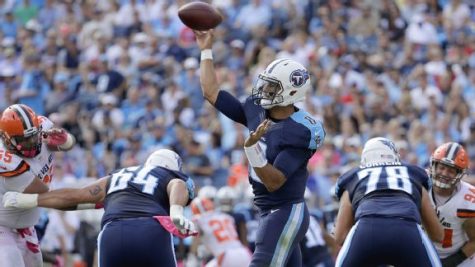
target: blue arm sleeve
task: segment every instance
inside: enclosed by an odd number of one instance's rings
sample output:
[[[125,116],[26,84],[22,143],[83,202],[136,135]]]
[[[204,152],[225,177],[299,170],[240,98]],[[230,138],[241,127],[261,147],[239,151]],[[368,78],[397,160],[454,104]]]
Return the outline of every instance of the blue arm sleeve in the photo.
[[[413,166],[412,169],[415,176],[414,178],[416,178],[425,189],[429,191],[432,186],[432,181],[425,170],[417,166]]]
[[[285,176],[287,178],[291,177],[299,168],[306,168],[306,165],[311,155],[311,151],[305,152],[304,150],[295,148],[286,148],[279,153],[273,163],[273,166],[282,172]]]
[[[220,90],[217,98],[215,103],[215,107],[226,116],[232,120],[239,123],[244,124],[242,125],[247,126],[247,121],[242,103],[237,100],[236,98],[226,91]]]
[[[335,195],[339,201],[343,194],[347,189],[347,186],[351,181],[353,179],[354,175],[357,170],[357,168],[355,168],[345,173],[338,178],[335,187]]]

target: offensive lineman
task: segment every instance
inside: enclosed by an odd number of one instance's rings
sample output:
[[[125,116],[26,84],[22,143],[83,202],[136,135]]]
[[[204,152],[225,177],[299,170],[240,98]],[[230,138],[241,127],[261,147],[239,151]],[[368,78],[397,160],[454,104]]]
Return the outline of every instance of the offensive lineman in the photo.
[[[420,225],[422,223],[430,238],[435,241],[441,241],[443,232],[431,203],[429,195],[427,191],[430,185],[430,179],[425,171],[417,166],[402,164],[397,150],[393,142],[385,138],[377,137],[369,140],[365,143],[361,156],[361,166],[351,170],[339,177],[335,191],[337,196],[340,200],[340,207],[335,226],[335,238],[337,243],[342,246],[336,261],[336,266],[377,266],[387,264],[398,266],[437,267],[441,266],[438,256],[432,244]]]

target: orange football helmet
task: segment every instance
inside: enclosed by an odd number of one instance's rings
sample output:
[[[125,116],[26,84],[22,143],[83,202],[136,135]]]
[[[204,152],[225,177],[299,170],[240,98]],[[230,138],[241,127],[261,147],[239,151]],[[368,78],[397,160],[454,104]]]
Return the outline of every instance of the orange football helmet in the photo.
[[[12,152],[21,156],[31,158],[39,154],[41,150],[41,125],[37,116],[31,108],[22,104],[15,104],[6,108],[0,116],[0,136],[3,140],[6,147]]]
[[[460,144],[454,142],[450,142],[442,145],[437,148],[433,153],[430,160],[430,175],[433,181],[434,186],[447,189],[456,186],[466,173],[469,166],[469,159],[468,155],[465,150]],[[453,169],[455,175],[448,175],[449,171],[445,171],[443,172],[437,169],[438,164],[442,164],[446,167]]]
[[[212,201],[206,198],[200,197],[202,198],[198,197],[191,202],[191,207],[193,215],[198,215],[202,214],[206,212],[213,211],[214,209],[214,205]]]

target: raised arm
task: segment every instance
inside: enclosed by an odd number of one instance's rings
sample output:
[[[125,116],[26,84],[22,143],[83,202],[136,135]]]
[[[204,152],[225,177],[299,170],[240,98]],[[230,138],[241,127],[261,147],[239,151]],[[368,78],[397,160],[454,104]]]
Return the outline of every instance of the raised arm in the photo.
[[[67,188],[55,190],[40,194],[26,194],[15,192],[6,192],[3,198],[3,203],[4,207],[17,208],[25,208],[42,207],[59,209],[64,210],[84,209],[95,208],[95,204],[103,201],[106,195],[106,188],[109,177],[105,177],[87,186],[79,189]]]
[[[200,82],[202,90],[203,95],[206,100],[213,105],[215,104],[219,91],[217,76],[214,67],[212,56],[212,47],[214,39],[213,31],[212,29],[208,31],[194,31],[196,37],[197,43],[201,51],[200,74]]]
[[[43,132],[44,138],[47,144],[48,149],[51,151],[67,151],[73,148],[76,143],[76,140],[74,136],[66,131],[65,129],[59,128],[53,128],[51,129]]]
[[[39,120],[42,126],[42,136],[43,140],[47,145],[48,149],[51,151],[67,151],[73,148],[76,142],[75,137],[68,132],[64,129],[55,127],[52,121],[51,121],[46,117],[42,116],[38,116],[38,120]]]

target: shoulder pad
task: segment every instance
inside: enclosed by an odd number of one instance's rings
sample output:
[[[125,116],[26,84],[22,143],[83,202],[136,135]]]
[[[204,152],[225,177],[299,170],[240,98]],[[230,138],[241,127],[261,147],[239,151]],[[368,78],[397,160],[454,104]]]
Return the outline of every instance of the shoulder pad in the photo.
[[[339,201],[341,197],[346,189],[347,186],[351,181],[354,177],[355,173],[360,169],[357,167],[356,167],[341,175],[337,180],[337,182],[335,186],[335,195]]]
[[[5,152],[5,150],[0,150],[0,176],[5,177],[12,177],[17,176],[28,171],[30,168],[29,164],[18,156],[14,154],[9,152]]]
[[[306,128],[308,132],[299,131],[295,131],[293,137],[300,140],[300,142],[305,142],[301,145],[303,145],[307,148],[314,150],[318,149],[323,143],[326,134],[322,122],[314,118],[307,112],[301,110],[294,113],[291,117],[292,120],[300,124]],[[291,128],[287,130],[292,130]]]
[[[463,181],[461,181],[461,190],[456,194],[460,194],[461,202],[460,208],[457,209],[457,217],[462,218],[468,219],[471,218],[475,218],[475,202],[472,202],[473,198],[468,196],[471,196],[475,197],[475,187],[470,184]]]

